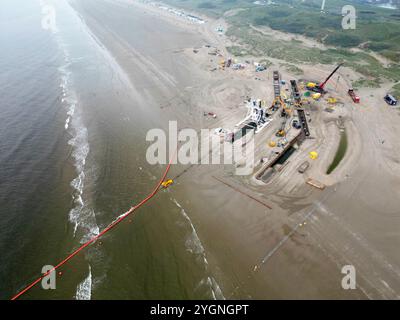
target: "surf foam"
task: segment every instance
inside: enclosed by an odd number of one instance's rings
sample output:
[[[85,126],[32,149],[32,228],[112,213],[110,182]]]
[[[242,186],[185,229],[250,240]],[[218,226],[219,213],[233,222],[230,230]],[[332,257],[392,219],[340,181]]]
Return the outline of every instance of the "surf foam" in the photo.
[[[87,180],[86,172],[87,168],[87,158],[90,150],[88,136],[88,130],[84,122],[82,112],[79,107],[79,102],[74,88],[72,72],[75,63],[81,60],[82,56],[77,56],[68,44],[63,40],[68,38],[68,32],[74,32],[74,24],[71,24],[71,19],[76,18],[72,9],[66,1],[41,0],[40,4],[42,8],[51,6],[57,14],[63,11],[63,15],[57,15],[57,28],[58,32],[53,35],[60,49],[65,64],[59,68],[61,81],[60,85],[61,91],[61,102],[67,109],[64,127],[71,137],[67,144],[71,146],[73,163],[76,173],[76,177],[71,181],[73,206],[68,214],[69,220],[74,225],[73,233],[74,237],[80,237],[79,241],[83,243],[100,232],[94,211],[85,200],[85,187]],[[90,264],[89,266],[89,276],[82,283],[78,285],[76,295],[77,299],[90,299],[91,295],[92,278]]]
[[[89,264],[89,273],[87,277],[77,286],[76,294],[75,298],[77,299],[75,300],[90,300],[91,298],[92,278],[91,267]]]
[[[180,210],[183,217],[191,228],[191,234],[186,238],[185,245],[188,251],[202,259],[206,272],[209,273],[209,264],[206,255],[205,250],[194,226],[191,220],[182,206],[178,203],[176,199],[173,198],[171,199]],[[208,287],[210,291],[210,293],[214,300],[225,300],[225,298],[220,287],[215,279],[211,275],[207,275],[206,278],[202,279],[196,289],[204,285]]]

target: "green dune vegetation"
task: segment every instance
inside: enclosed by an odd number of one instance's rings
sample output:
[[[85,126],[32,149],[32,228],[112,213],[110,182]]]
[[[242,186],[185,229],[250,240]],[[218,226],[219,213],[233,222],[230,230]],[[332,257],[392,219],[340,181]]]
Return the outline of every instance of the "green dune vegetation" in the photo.
[[[395,97],[399,100],[400,100],[400,83],[399,83],[395,85],[394,85],[392,89],[392,92]]]
[[[324,12],[320,12],[322,0],[280,0],[279,2],[266,5],[267,1],[239,0],[215,0],[211,1],[197,0],[163,0],[169,4],[183,8],[197,11],[214,18],[223,16],[231,24],[225,34],[237,41],[235,46],[228,48],[231,53],[236,56],[242,56],[250,54],[254,56],[279,58],[291,63],[312,63],[333,64],[341,62],[363,75],[364,79],[357,81],[356,86],[378,86],[383,79],[395,82],[400,81],[400,10],[391,10],[385,9],[358,1],[327,0]],[[312,38],[329,47],[325,51],[315,47],[306,47],[300,40],[282,41],[265,36],[259,29],[265,26],[277,30],[293,34],[303,35]],[[357,18],[355,30],[343,30],[341,26],[342,16],[342,6],[352,4],[356,9]],[[371,53],[377,53],[389,61],[385,65]],[[356,47],[360,50],[349,50]]]

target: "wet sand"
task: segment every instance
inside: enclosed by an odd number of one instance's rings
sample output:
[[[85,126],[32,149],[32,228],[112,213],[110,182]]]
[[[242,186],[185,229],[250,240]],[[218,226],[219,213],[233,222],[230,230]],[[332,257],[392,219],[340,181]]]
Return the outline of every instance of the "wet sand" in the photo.
[[[339,129],[324,125],[316,126],[318,139],[306,143],[295,157],[304,159],[310,151],[320,146],[322,158],[307,174],[329,185],[323,192],[304,184],[304,177],[297,174],[295,165],[288,165],[281,175],[265,186],[250,185],[247,178],[232,177],[232,168],[224,166],[194,166],[181,175],[184,168],[177,166],[172,171],[180,177],[170,192],[184,208],[190,218],[203,245],[211,273],[219,284],[225,298],[288,299],[335,299],[400,298],[400,256],[397,249],[400,242],[399,154],[396,148],[399,135],[392,112],[380,99],[379,92],[373,97],[369,97],[359,106],[350,105],[346,113],[350,150],[339,167],[329,177],[324,174],[334,154]],[[177,119],[180,127],[215,127],[231,125],[245,114],[239,106],[247,95],[272,95],[271,75],[264,75],[262,81],[256,81],[252,75],[210,72],[210,68],[218,58],[209,56],[202,51],[194,55],[193,49],[211,43],[219,46],[224,43],[213,32],[214,21],[202,26],[187,24],[153,8],[124,1],[85,1],[73,0],[74,5],[95,35],[113,55],[129,77],[135,89],[138,101],[142,101],[148,116],[154,118],[154,125],[166,128],[168,120]],[[343,290],[341,286],[341,267],[348,264],[355,265],[357,272],[357,290]],[[271,205],[269,209],[233,190],[212,177],[214,176]],[[218,113],[218,119],[214,121],[203,117],[204,110]],[[306,70],[306,76],[312,78],[320,70]],[[314,120],[323,124],[327,117],[320,114]],[[345,90],[347,83],[343,79],[339,87]],[[382,112],[376,113],[375,108],[381,108]],[[146,223],[145,219],[135,223]]]

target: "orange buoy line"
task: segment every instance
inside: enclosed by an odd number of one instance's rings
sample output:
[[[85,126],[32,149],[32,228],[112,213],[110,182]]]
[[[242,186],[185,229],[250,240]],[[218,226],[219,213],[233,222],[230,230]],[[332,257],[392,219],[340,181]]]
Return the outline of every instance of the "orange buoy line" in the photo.
[[[113,228],[150,200],[157,194],[161,186],[165,180],[170,168],[175,155],[170,159],[170,161],[162,177],[159,181],[156,186],[150,194],[138,204],[130,208],[128,211],[121,215],[111,223],[103,230],[97,235],[92,238],[75,250],[53,268],[38,278],[26,287],[10,299],[12,300],[16,300],[24,294],[31,289],[44,278],[52,272],[56,270],[65,264],[76,255],[81,251],[94,242]]]

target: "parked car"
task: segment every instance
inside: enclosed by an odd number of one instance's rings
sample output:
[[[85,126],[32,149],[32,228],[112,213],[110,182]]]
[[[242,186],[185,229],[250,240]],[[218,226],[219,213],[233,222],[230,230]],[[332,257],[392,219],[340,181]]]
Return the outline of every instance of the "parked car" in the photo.
[[[397,99],[391,95],[389,94],[387,94],[384,98],[384,99],[386,102],[387,103],[390,105],[397,105]]]
[[[310,164],[308,161],[306,161],[300,165],[298,169],[298,172],[302,174],[306,172],[305,171],[309,168]]]

